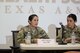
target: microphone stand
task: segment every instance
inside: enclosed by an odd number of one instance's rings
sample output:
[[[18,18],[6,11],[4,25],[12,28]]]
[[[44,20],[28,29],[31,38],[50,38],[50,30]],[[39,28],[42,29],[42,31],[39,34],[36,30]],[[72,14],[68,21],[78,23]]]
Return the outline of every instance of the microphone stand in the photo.
[[[64,40],[63,41],[64,35],[64,27],[62,23],[60,23],[62,30],[62,39],[60,43],[58,44],[64,45],[68,44],[63,42]]]

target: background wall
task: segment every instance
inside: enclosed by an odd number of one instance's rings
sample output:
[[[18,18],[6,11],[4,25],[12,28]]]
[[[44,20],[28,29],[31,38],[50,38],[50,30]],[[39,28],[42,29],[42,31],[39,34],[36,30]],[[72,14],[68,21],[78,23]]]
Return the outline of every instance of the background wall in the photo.
[[[60,27],[59,22],[62,22],[65,26],[66,22],[66,18],[68,14],[72,13],[76,14],[78,18],[78,22],[75,24],[80,25],[80,20],[79,22],[80,18],[80,0],[0,0],[0,44],[6,44],[6,36],[12,35],[11,31],[13,30],[17,30],[17,26],[20,25],[24,25],[22,26],[28,25],[28,24],[27,20],[29,15],[32,14],[37,14],[39,17],[39,26],[43,28],[47,33],[48,31],[48,27],[50,24],[54,24],[57,26],[55,27]]]

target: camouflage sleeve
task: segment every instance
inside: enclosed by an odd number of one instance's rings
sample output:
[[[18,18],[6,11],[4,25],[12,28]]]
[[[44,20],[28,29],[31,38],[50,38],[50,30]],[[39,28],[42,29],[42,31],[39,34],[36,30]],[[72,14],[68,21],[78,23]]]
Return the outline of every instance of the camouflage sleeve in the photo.
[[[78,40],[80,44],[80,27],[78,27],[77,34],[78,36],[76,40]]]
[[[78,32],[80,38],[80,27],[78,27]]]
[[[46,39],[50,39],[49,38],[46,32],[42,29],[41,28],[40,35],[41,37],[40,38]]]
[[[19,32],[17,36],[17,42],[20,43],[24,43],[24,32],[23,27]]]

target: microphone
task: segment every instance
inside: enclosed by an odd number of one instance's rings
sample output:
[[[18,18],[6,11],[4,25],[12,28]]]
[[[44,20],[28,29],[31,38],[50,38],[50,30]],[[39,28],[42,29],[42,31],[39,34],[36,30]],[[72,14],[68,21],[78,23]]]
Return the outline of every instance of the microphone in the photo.
[[[64,24],[63,26],[62,22],[59,23],[61,26],[62,27],[64,28]]]
[[[66,34],[66,31],[65,26],[61,23],[63,22],[58,23],[60,24],[64,34],[65,32]]]

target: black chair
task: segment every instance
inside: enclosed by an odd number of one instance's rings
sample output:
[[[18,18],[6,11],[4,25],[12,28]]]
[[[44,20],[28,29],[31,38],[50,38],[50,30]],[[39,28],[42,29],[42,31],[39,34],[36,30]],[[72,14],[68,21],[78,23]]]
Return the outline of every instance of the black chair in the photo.
[[[19,31],[12,31],[12,35],[13,41],[13,45],[11,46],[10,47],[12,51],[12,53],[20,53],[20,49],[19,45],[17,41],[17,35]]]
[[[59,30],[62,28],[56,28],[56,36],[58,36]]]

